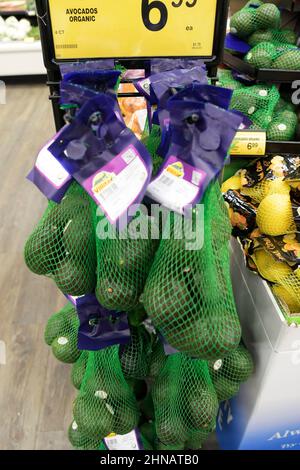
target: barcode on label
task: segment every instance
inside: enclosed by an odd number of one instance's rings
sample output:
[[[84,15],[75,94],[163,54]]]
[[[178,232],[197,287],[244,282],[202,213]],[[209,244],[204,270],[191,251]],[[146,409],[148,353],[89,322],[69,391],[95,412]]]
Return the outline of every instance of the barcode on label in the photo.
[[[78,48],[78,45],[76,44],[57,44],[56,47],[56,49],[73,49]]]
[[[117,446],[118,444],[118,439],[113,438],[109,438],[108,443],[108,447],[113,446]]]
[[[131,163],[131,162],[136,156],[135,152],[131,149],[127,150],[122,156],[123,160],[128,164]]]
[[[113,194],[117,191],[119,190],[119,188],[116,184],[112,183],[100,193],[100,197],[104,200],[106,200]]]
[[[173,185],[174,184],[174,180],[165,175],[162,175],[160,179],[161,183],[169,187]]]

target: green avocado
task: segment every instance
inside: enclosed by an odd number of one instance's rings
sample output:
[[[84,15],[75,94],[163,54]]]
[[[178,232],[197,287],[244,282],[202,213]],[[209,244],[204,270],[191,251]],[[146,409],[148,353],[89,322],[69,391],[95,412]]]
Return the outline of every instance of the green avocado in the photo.
[[[73,385],[76,389],[80,390],[81,385],[84,377],[87,365],[89,355],[89,351],[82,351],[81,355],[80,356],[74,365],[73,365],[71,373],[71,380]]]
[[[79,429],[78,425],[77,425],[76,421],[73,421],[69,427],[68,432],[68,437],[70,442],[75,449],[80,450],[96,450],[98,449],[100,445],[100,441],[97,439],[92,439],[83,434]]]
[[[254,67],[259,69],[264,68],[272,68],[273,59],[276,49],[272,44],[268,43],[261,43],[249,51],[246,55],[244,59],[245,61]]]
[[[270,42],[273,40],[273,36],[272,31],[268,30],[262,30],[264,31],[259,30],[257,31],[256,31],[249,37],[247,41],[250,46],[253,47],[254,47],[263,42]]]
[[[300,51],[298,48],[294,48],[290,50],[285,52],[284,52],[275,59],[272,65],[273,70],[274,69],[287,70],[300,70]]]
[[[243,9],[234,14],[231,18],[230,25],[230,32],[236,35],[240,38],[244,39],[251,35],[257,29],[256,18],[256,9],[252,8],[243,8]]]
[[[75,363],[78,359],[81,353],[77,347],[77,336],[69,336],[65,334],[65,335],[57,337],[52,344],[52,351],[55,357],[60,361],[66,363]]]
[[[221,375],[214,378],[213,377],[213,382],[217,395],[219,402],[222,402],[230,399],[237,395],[239,391],[240,385],[240,383],[235,382],[224,377],[224,376]]]
[[[124,405],[119,408],[115,409],[114,422],[113,432],[117,434],[122,435],[130,433],[134,429],[138,427],[139,420],[140,416],[137,406],[133,407],[125,406]]]
[[[254,366],[252,358],[250,354],[244,346],[239,345],[236,350],[224,358],[223,362],[223,366],[220,371],[222,375],[232,379],[233,380],[239,382],[243,382],[247,380],[252,375]]]
[[[297,126],[297,115],[292,111],[285,111],[275,115],[275,117],[269,125],[267,129],[267,136],[268,140],[279,141],[289,141],[294,139],[296,134]]]
[[[95,240],[94,233],[92,225],[89,220],[77,216],[70,220],[64,229],[63,234],[63,242],[65,249],[73,258],[79,262],[81,262],[86,259],[92,260],[95,259]]]
[[[152,422],[155,418],[155,414],[154,405],[151,393],[148,393],[146,397],[139,403],[139,407],[142,414],[145,418],[145,419],[149,421],[152,420]]]
[[[96,281],[95,267],[91,266],[86,263],[79,263],[69,256],[68,256],[61,262],[60,262],[53,274],[53,278],[58,288],[65,294],[73,296],[82,296],[94,292]]]
[[[44,339],[47,345],[51,346],[54,340],[68,329],[68,323],[67,319],[64,315],[59,312],[51,316],[48,321],[45,330],[44,335]]]
[[[149,378],[154,379],[159,375],[165,365],[167,361],[167,357],[164,351],[163,345],[159,339],[158,338],[153,347],[150,361],[150,365],[148,375]]]
[[[179,416],[171,416],[174,415],[174,409],[172,413],[163,414],[165,415],[159,417],[159,420],[156,420],[156,430],[157,436],[159,441],[165,445],[170,446],[176,445],[179,443],[184,443],[188,436],[188,430]]]
[[[283,43],[294,45],[296,45],[297,41],[297,36],[295,32],[293,30],[289,29],[283,29],[279,31],[278,34],[277,40]]]
[[[209,387],[203,383],[198,385],[188,396],[188,405],[191,418],[192,427],[195,429],[212,430],[215,426],[217,415],[219,407],[219,403],[214,389],[212,385]]]
[[[256,13],[256,29],[264,30],[267,29],[275,29],[279,28],[281,20],[281,16],[280,11],[276,5],[270,3],[266,3],[257,8]]]
[[[155,422],[151,421],[152,422],[146,422],[139,427],[139,429],[143,437],[144,438],[153,446],[154,446],[156,438]]]
[[[105,406],[107,405],[106,401],[100,398],[85,396],[79,396],[75,401],[73,411],[74,419],[83,433],[93,439],[96,439],[100,441],[114,431],[114,426],[115,422],[114,415],[114,410],[109,406]]]
[[[100,304],[104,307],[110,310],[125,311],[131,310],[137,306],[139,299],[140,293],[137,287],[132,280],[130,280],[127,278],[117,280],[116,279],[112,271],[110,278],[98,277],[98,281],[96,289],[96,296]]]

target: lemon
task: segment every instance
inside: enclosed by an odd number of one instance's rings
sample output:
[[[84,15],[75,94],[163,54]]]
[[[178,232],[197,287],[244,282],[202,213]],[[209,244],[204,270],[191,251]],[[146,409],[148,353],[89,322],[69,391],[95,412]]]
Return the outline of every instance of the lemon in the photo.
[[[264,190],[265,196],[271,195],[274,194],[282,194],[289,195],[290,193],[290,189],[291,189],[288,183],[279,178],[277,178],[273,180],[265,181],[265,185]]]
[[[241,188],[241,179],[240,175],[234,175],[223,183],[221,189],[222,193],[226,193],[229,190],[240,190]]]
[[[260,249],[255,252],[254,258],[259,274],[264,278],[270,282],[276,283],[280,282],[292,272],[291,268],[284,262],[276,261],[271,254],[264,250],[265,249]]]
[[[290,198],[288,194],[282,194],[274,193],[276,194],[271,194],[264,198],[260,204],[257,211],[257,224],[261,232],[268,235],[275,236],[283,235],[287,233],[292,229],[293,223],[293,216]]]
[[[274,294],[281,300],[285,303],[290,311],[290,313],[300,313],[300,304],[295,296],[294,296],[284,287],[280,285],[274,285],[272,289]]]

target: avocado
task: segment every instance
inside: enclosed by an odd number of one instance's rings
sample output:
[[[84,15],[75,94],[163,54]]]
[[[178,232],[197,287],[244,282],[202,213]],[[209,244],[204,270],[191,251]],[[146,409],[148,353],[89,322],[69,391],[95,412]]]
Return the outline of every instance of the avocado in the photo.
[[[184,443],[188,436],[188,431],[180,417],[176,416],[173,409],[171,412],[165,413],[158,418],[160,419],[156,419],[156,430],[157,436],[159,441],[165,445],[170,446],[176,445],[179,443]]]
[[[231,101],[230,108],[233,109],[237,110],[248,116],[251,120],[251,118],[255,112],[259,109],[260,105],[259,99],[254,95],[252,94],[247,93],[246,91],[242,89],[243,90],[238,90],[234,92]]]
[[[255,31],[247,40],[248,44],[252,47],[254,47],[262,43],[263,42],[270,42],[273,40],[273,36],[272,31],[268,30],[257,30],[259,31]]]
[[[80,390],[81,385],[85,374],[89,354],[88,351],[82,351],[81,355],[75,363],[72,368],[71,374],[71,378],[73,386],[77,389]]]
[[[113,410],[106,406],[105,400],[98,398],[83,395],[78,397],[75,401],[73,411],[74,419],[83,433],[93,439],[101,440],[112,432],[114,427],[114,419]]]
[[[230,399],[237,395],[239,391],[240,385],[240,383],[230,380],[220,375],[220,376],[213,379],[213,382],[215,389],[219,402],[222,402]]]
[[[198,385],[188,396],[188,405],[191,416],[192,427],[196,429],[213,430],[215,426],[219,405],[216,393],[212,385],[209,387],[203,383]]]
[[[63,234],[63,243],[66,251],[72,256],[79,261],[81,261],[87,257],[91,258],[91,259],[95,257],[95,240],[94,231],[92,225],[89,220],[85,220],[87,219],[77,216],[70,220],[64,229]]]
[[[249,51],[246,55],[244,59],[245,61],[254,67],[259,69],[264,68],[272,68],[273,59],[276,49],[272,44],[268,43],[261,43]]]
[[[65,294],[73,296],[82,296],[94,292],[96,283],[96,279],[95,266],[88,265],[88,263],[80,263],[76,261],[68,255],[64,260],[60,262],[53,274],[53,278],[58,288]]]
[[[130,326],[131,335],[131,339],[129,343],[122,348],[120,356],[120,361],[123,373],[125,378],[144,379],[147,377],[150,363],[151,345],[151,337],[144,327],[145,326],[136,327]]]
[[[121,276],[117,276],[118,280],[116,280],[113,271],[110,277],[98,277],[98,281],[96,289],[96,296],[100,304],[104,307],[110,310],[127,311],[135,308],[138,304],[140,293],[137,288],[132,279],[128,279],[128,277],[126,277],[122,280]]]
[[[157,441],[155,448],[156,450],[161,451],[173,451],[184,450],[184,444],[182,443],[168,445],[158,440]]]
[[[239,345],[236,350],[227,356],[223,359],[224,364],[221,370],[222,375],[226,376],[237,382],[243,382],[247,380],[252,375],[254,366],[252,358],[250,354],[244,346]],[[225,375],[225,370],[229,371]]]
[[[162,344],[158,337],[152,349],[152,351],[148,375],[149,379],[155,379],[161,372],[167,361],[167,357],[164,351],[163,345]]]
[[[293,140],[295,136],[297,128],[297,115],[292,111],[284,111],[275,115],[274,119],[272,121],[269,125],[267,129],[267,136],[268,140],[281,141],[286,141]]]
[[[129,324],[132,326],[137,327],[141,325],[147,317],[147,314],[142,304],[140,298],[140,302],[133,309],[128,311],[128,316]]]
[[[300,70],[300,51],[297,47],[287,51],[280,54],[273,62],[272,67],[273,69],[288,70]]]
[[[68,437],[70,442],[75,449],[80,450],[96,450],[98,449],[100,445],[100,441],[97,439],[92,439],[85,435],[80,431],[76,421],[73,421],[69,427],[68,432]]]
[[[139,407],[142,414],[146,419],[147,420],[154,420],[155,418],[154,404],[153,401],[151,393],[148,393],[146,397],[140,402]]]
[[[129,433],[138,426],[140,415],[137,406],[135,407],[124,406],[120,406],[122,397],[120,394],[120,402],[116,401],[116,406],[112,408],[115,409],[114,422],[113,432],[120,435],[128,434]]]
[[[281,20],[281,16],[280,11],[276,5],[270,3],[266,3],[257,8],[256,13],[256,29],[264,30],[267,29],[275,29],[279,28]]]
[[[239,38],[244,39],[251,35],[257,29],[256,18],[256,9],[252,8],[243,8],[243,9],[234,14],[231,18],[230,23],[230,32],[238,36]]]
[[[66,363],[75,363],[78,359],[81,353],[77,347],[77,335],[76,337],[66,335],[60,336],[55,339],[52,344],[52,351],[55,357],[60,361]]]
[[[44,334],[44,339],[47,345],[50,346],[55,339],[66,331],[67,331],[68,326],[68,322],[65,316],[59,312],[50,317],[47,323]]]
[[[274,41],[275,39],[279,42],[287,44],[296,45],[297,41],[297,36],[295,32],[293,30],[289,29],[283,29],[275,33],[274,34]]]

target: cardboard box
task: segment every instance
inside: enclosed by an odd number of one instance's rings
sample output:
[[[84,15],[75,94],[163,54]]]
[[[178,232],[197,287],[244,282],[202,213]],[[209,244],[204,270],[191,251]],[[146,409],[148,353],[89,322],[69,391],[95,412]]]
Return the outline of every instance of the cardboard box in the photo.
[[[242,385],[239,395],[230,401],[221,404],[217,426],[217,433],[221,449],[256,449],[265,450],[300,449],[300,326],[294,325],[288,326],[284,316],[270,289],[269,285],[257,275],[246,268],[243,253],[238,242],[233,239],[232,244],[232,277],[235,298],[243,330],[243,340],[253,357],[255,364],[255,372],[248,382]]]

